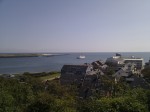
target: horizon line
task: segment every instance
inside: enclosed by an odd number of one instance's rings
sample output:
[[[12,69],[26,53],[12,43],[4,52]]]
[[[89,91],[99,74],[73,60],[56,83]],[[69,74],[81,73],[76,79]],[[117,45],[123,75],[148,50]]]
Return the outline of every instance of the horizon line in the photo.
[[[16,54],[17,53],[34,53],[32,54],[37,53],[146,53],[150,52],[150,51],[115,51],[117,52],[113,51],[98,51],[100,52],[96,51],[92,51],[84,52],[79,51],[71,52],[72,51],[64,52],[66,51],[60,52],[46,52],[40,51],[42,52],[0,52],[0,54],[14,53]]]

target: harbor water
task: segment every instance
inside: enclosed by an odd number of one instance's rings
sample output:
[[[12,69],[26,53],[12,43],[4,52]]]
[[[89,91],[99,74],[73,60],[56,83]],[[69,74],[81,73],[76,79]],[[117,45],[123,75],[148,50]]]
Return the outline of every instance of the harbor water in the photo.
[[[63,65],[66,64],[79,64],[90,63],[97,60],[104,60],[104,61],[108,58],[115,55],[115,53],[113,52],[101,52],[99,53],[82,53],[85,57],[85,59],[77,59],[77,57],[81,55],[80,53],[68,53],[68,55],[63,55],[47,57],[31,57],[13,58],[0,58],[0,74],[11,74],[16,73],[33,72],[45,72],[56,71],[60,71]],[[122,55],[128,57],[133,56],[141,58],[143,58],[146,63],[148,61],[150,56],[150,52],[123,52]]]

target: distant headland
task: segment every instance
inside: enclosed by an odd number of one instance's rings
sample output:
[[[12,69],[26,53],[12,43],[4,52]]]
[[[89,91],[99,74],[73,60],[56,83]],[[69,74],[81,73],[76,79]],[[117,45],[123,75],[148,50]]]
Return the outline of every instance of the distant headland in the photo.
[[[2,53],[1,55],[0,53],[0,58],[18,58],[31,57],[48,57],[57,56],[68,55],[70,54],[66,54],[58,53],[60,54],[52,53]]]

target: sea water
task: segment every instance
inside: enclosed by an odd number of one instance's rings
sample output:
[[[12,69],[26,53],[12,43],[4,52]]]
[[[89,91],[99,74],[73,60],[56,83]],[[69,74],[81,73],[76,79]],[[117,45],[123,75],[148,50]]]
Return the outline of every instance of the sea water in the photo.
[[[33,57],[15,58],[0,58],[0,74],[9,74],[16,73],[33,72],[45,72],[56,71],[60,71],[63,65],[66,64],[79,64],[90,63],[97,60],[104,60],[104,61],[108,58],[115,55],[115,53],[111,52],[103,52],[98,53],[68,53],[68,55],[55,56],[49,57]],[[122,55],[127,57],[134,56],[136,57],[143,58],[145,62],[149,62],[148,61],[150,57],[150,52],[123,52]],[[84,59],[77,59],[78,55],[79,57],[81,55],[85,55],[86,58]]]

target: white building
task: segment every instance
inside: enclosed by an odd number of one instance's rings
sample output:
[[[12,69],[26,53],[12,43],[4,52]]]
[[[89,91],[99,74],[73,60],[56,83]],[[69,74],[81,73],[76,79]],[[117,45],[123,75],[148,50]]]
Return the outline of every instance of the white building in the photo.
[[[124,59],[122,57],[118,56],[112,56],[114,57],[107,58],[106,62],[110,63],[119,64],[124,64]]]
[[[135,64],[137,69],[142,69],[144,65],[144,61],[143,58],[136,58],[133,56],[132,56],[128,58],[127,58],[120,56],[112,56],[114,57],[107,58],[106,62],[115,64],[119,65],[123,64],[121,65],[128,63],[134,63]]]
[[[131,58],[124,58],[124,63],[134,63],[135,64],[137,69],[142,69],[144,65],[144,61],[143,58],[136,58],[132,56]]]

